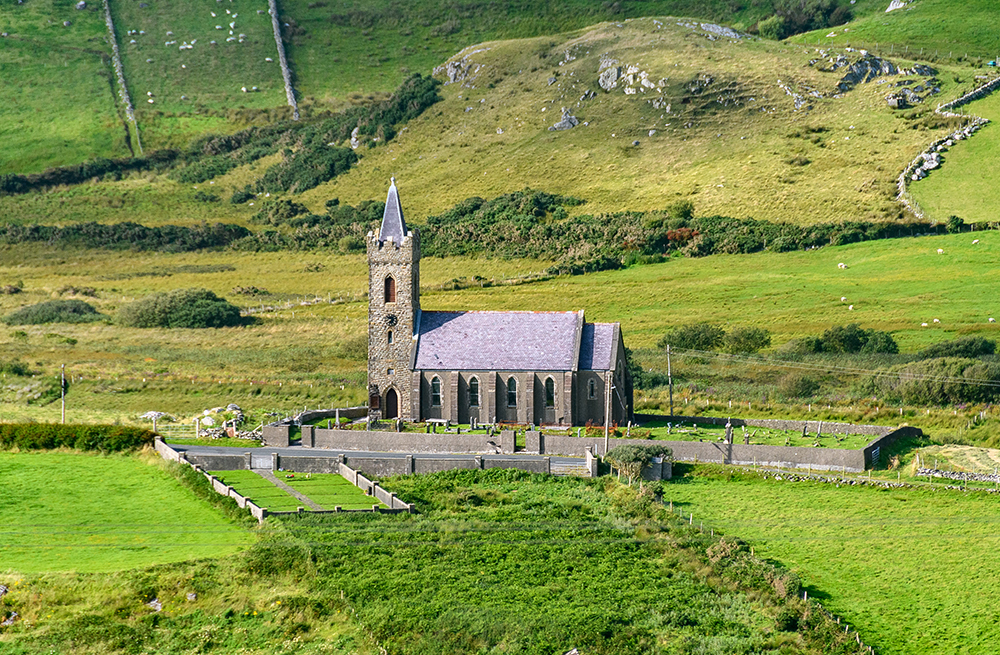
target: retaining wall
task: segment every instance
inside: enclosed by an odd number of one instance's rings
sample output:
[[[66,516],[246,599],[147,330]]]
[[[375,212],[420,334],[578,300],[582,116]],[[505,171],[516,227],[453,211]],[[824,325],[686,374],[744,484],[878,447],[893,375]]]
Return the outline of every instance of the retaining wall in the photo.
[[[312,438],[313,447],[328,449],[410,453],[414,452],[433,453],[513,454],[514,450],[514,432],[505,430],[498,436],[490,436],[479,434],[462,434],[440,433],[436,434],[326,429],[317,427]]]
[[[785,430],[791,430],[799,432],[805,427],[808,433],[814,434],[819,430],[826,434],[858,434],[874,436],[882,436],[893,431],[893,427],[860,424],[814,421],[771,419],[747,419],[718,417],[647,415],[640,414],[635,417],[641,421],[665,421],[680,425],[684,423],[689,423],[715,425],[725,425],[728,420],[734,428],[743,426]]]
[[[262,441],[263,445],[273,447],[288,447],[290,444],[291,425],[270,424],[262,427]]]

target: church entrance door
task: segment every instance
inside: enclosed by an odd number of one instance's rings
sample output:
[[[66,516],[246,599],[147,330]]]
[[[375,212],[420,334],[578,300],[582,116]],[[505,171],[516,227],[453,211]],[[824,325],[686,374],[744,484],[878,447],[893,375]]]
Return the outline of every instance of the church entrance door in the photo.
[[[391,419],[398,418],[398,397],[396,391],[393,389],[389,389],[386,393],[384,419]]]

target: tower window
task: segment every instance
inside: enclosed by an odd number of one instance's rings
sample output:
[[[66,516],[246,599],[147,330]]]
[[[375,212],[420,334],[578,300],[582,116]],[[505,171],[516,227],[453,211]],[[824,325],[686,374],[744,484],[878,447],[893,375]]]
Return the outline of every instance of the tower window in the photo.
[[[393,332],[391,330],[387,332],[387,344],[393,344],[394,342]]]
[[[555,403],[555,387],[553,378],[550,377],[546,379],[545,386],[545,407],[554,407]]]
[[[588,398],[592,399],[596,398],[596,385],[595,380],[591,379],[590,378],[588,388]]]
[[[440,407],[442,403],[441,400],[441,379],[435,376],[431,382],[431,405],[435,407]]]
[[[474,376],[469,382],[469,403],[470,407],[477,407],[480,405],[479,390],[479,380]]]
[[[507,382],[507,407],[517,407],[517,383],[514,377],[510,377]]]
[[[387,303],[396,303],[396,284],[394,278],[391,276],[386,276],[384,283],[384,301]]]

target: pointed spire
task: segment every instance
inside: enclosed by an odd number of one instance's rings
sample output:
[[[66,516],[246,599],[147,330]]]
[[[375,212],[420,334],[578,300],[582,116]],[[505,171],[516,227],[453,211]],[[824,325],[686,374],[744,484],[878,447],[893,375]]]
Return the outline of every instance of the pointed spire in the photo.
[[[392,177],[390,187],[388,191],[384,215],[379,234],[379,241],[383,242],[391,238],[395,244],[401,244],[407,233],[407,228],[404,219],[399,199],[394,177]]]

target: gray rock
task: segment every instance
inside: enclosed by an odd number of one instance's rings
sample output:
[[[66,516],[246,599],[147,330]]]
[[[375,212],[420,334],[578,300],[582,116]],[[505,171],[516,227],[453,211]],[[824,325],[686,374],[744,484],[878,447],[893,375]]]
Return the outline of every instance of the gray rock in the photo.
[[[87,5],[85,1],[84,0],[80,0],[74,7],[78,10],[82,10],[86,9]]]
[[[64,20],[63,25],[64,27],[68,27],[72,24],[71,21],[67,21],[69,20],[65,21]]]
[[[193,601],[197,600],[197,593],[193,592],[189,592],[186,596],[188,601]]]
[[[162,604],[157,597],[145,604],[152,609],[158,612],[162,610]]]
[[[617,83],[621,76],[621,67],[617,66],[611,66],[600,73],[599,80],[599,86],[608,93],[616,87]]]
[[[566,130],[571,129],[579,124],[579,120],[575,117],[571,115],[570,111],[567,107],[562,107],[562,116],[560,120],[552,126],[548,127],[549,131]]]
[[[352,149],[356,149],[360,146],[360,142],[358,138],[359,127],[355,127],[351,132],[350,143]]]
[[[638,140],[634,140],[632,143],[633,146],[637,146],[641,144],[640,143]]]
[[[866,56],[850,66],[847,73],[838,84],[838,88],[842,91],[848,91],[858,84],[869,82],[879,77],[899,74],[899,70],[891,61],[872,56]]]
[[[19,616],[17,612],[12,612],[11,615],[2,621],[0,621],[0,627],[8,627],[12,625],[16,621]]]
[[[555,77],[552,77],[548,78],[548,85],[550,86],[554,84],[557,80],[557,78]]]

